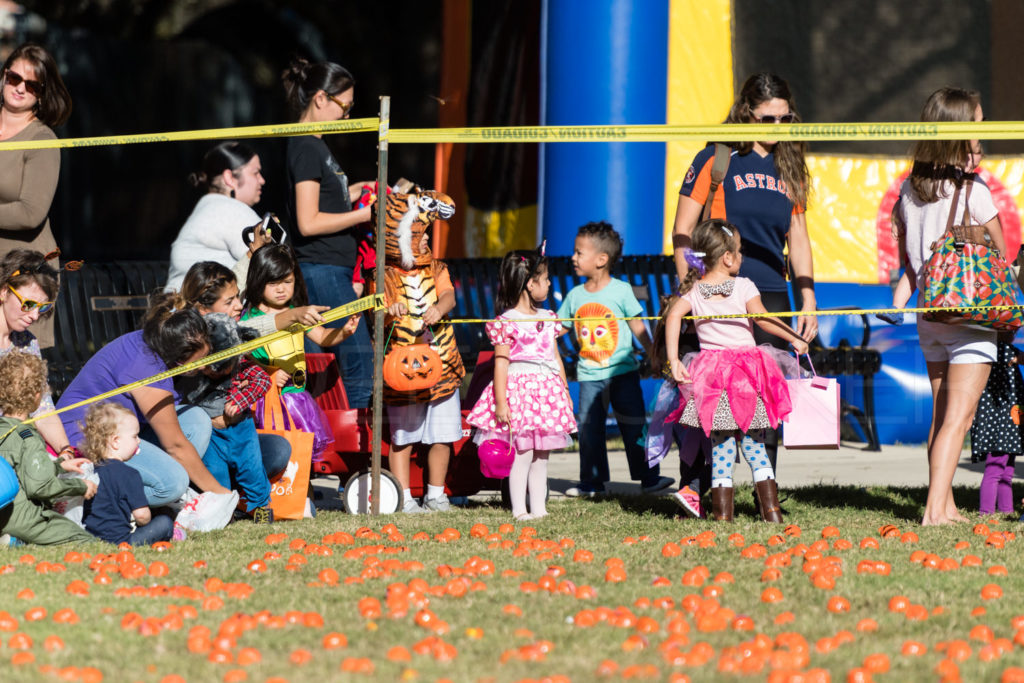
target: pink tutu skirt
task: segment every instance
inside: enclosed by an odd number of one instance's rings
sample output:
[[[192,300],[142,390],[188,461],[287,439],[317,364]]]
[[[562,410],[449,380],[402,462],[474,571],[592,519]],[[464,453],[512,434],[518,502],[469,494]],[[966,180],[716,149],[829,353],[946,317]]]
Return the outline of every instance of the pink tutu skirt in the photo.
[[[260,398],[254,406],[253,413],[257,428],[306,431],[313,434],[314,438],[312,459],[315,462],[323,459],[323,455],[334,443],[333,432],[325,415],[312,396],[305,391],[281,392],[281,402],[286,414],[288,425],[264,425],[264,399]]]
[[[738,430],[746,432],[752,429],[775,428],[793,410],[785,377],[799,377],[799,367],[795,358],[784,351],[767,345],[717,350],[705,350],[683,358],[693,382],[680,384],[680,406],[667,418],[689,426],[702,428],[704,432]]]
[[[511,420],[511,429],[517,453],[533,450],[557,450],[571,445],[572,441],[570,434],[576,431],[576,422],[565,384],[557,373],[539,364],[520,363],[523,369],[510,369],[507,380],[507,394]],[[509,431],[505,424],[499,424],[495,418],[494,391],[492,382],[486,388],[467,418],[467,422],[478,430],[475,440],[479,443],[491,438],[505,440],[509,439]]]

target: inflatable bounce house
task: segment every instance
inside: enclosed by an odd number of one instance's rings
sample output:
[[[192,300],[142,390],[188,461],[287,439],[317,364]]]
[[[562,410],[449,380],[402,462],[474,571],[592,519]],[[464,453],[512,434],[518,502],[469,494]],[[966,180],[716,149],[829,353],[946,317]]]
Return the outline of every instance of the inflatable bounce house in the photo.
[[[813,2],[765,3],[760,0],[568,0],[500,3],[446,0],[442,96],[468,91],[467,106],[442,107],[441,125],[572,126],[599,124],[714,124],[723,122],[739,84],[752,72],[770,70],[789,80],[804,122],[915,121],[928,94],[945,84],[980,89],[987,119],[1024,119],[1009,94],[1019,91],[1021,75],[1013,73],[1013,26],[1024,20],[1022,5],[1004,0],[919,7],[911,3]],[[446,245],[447,256],[499,256],[511,247],[529,248],[546,238],[550,255],[571,255],[576,227],[591,220],[609,220],[625,237],[626,254],[668,253],[678,191],[692,157],[706,144],[615,141],[546,142],[523,135],[522,144],[438,146],[438,184],[468,208],[461,222],[451,226]],[[819,307],[888,308],[899,265],[888,216],[909,166],[910,140],[897,142],[811,142],[808,163],[813,182],[807,214]],[[819,319],[823,347],[866,344],[882,353],[882,367],[874,377],[877,431],[880,443],[920,443],[926,441],[932,400],[912,314],[898,327],[870,317],[838,316]],[[1021,244],[1020,204],[1024,199],[1024,163],[1019,142],[990,143],[979,173],[997,201],[1011,259]],[[847,402],[861,407],[862,378],[842,377]],[[473,10],[459,16],[456,6]]]

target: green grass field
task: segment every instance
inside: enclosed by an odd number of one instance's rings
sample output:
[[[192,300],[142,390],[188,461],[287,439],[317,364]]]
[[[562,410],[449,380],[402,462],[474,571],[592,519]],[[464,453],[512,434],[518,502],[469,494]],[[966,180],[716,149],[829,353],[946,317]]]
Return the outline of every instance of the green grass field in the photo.
[[[877,680],[1024,681],[1024,617],[1024,562],[1015,521],[986,518],[989,534],[972,523],[940,529],[918,527],[925,490],[822,486],[786,490],[787,526],[756,523],[749,488],[737,490],[737,521],[734,525],[679,518],[671,500],[634,497],[552,502],[549,518],[498,530],[511,516],[497,506],[479,505],[443,514],[370,518],[323,511],[316,519],[261,527],[239,522],[222,531],[196,536],[163,552],[145,547],[120,557],[112,546],[10,549],[0,560],[0,681],[218,681],[317,680],[476,681],[636,679],[661,680],[867,680],[865,661]],[[964,510],[976,507],[976,490],[956,491]],[[890,611],[893,597],[906,596],[910,609]],[[921,643],[924,654],[904,654],[907,641]],[[884,524],[899,527],[896,536],[881,537]],[[814,675],[783,675],[791,666]]]

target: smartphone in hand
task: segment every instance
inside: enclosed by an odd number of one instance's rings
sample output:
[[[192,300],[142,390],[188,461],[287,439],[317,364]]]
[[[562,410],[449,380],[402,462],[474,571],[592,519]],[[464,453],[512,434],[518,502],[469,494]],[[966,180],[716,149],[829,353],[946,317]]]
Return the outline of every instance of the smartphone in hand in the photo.
[[[243,243],[248,247],[252,244],[256,230],[262,231],[271,243],[281,244],[285,242],[286,238],[286,233],[275,215],[271,212],[267,212],[260,223],[254,226],[250,226],[243,229],[242,234]]]

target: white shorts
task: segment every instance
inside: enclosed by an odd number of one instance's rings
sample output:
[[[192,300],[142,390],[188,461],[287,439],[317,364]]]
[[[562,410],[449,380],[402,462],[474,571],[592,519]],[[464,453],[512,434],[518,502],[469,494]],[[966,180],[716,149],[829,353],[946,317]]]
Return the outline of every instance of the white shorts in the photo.
[[[461,406],[458,391],[447,397],[431,403],[414,403],[403,405],[386,405],[386,409],[390,428],[392,446],[401,446],[417,443],[431,444],[438,443],[455,443],[463,437]]]
[[[996,361],[996,332],[962,325],[956,325],[927,321],[918,316],[917,324],[920,346],[927,362],[947,362],[951,364],[992,363]]]

